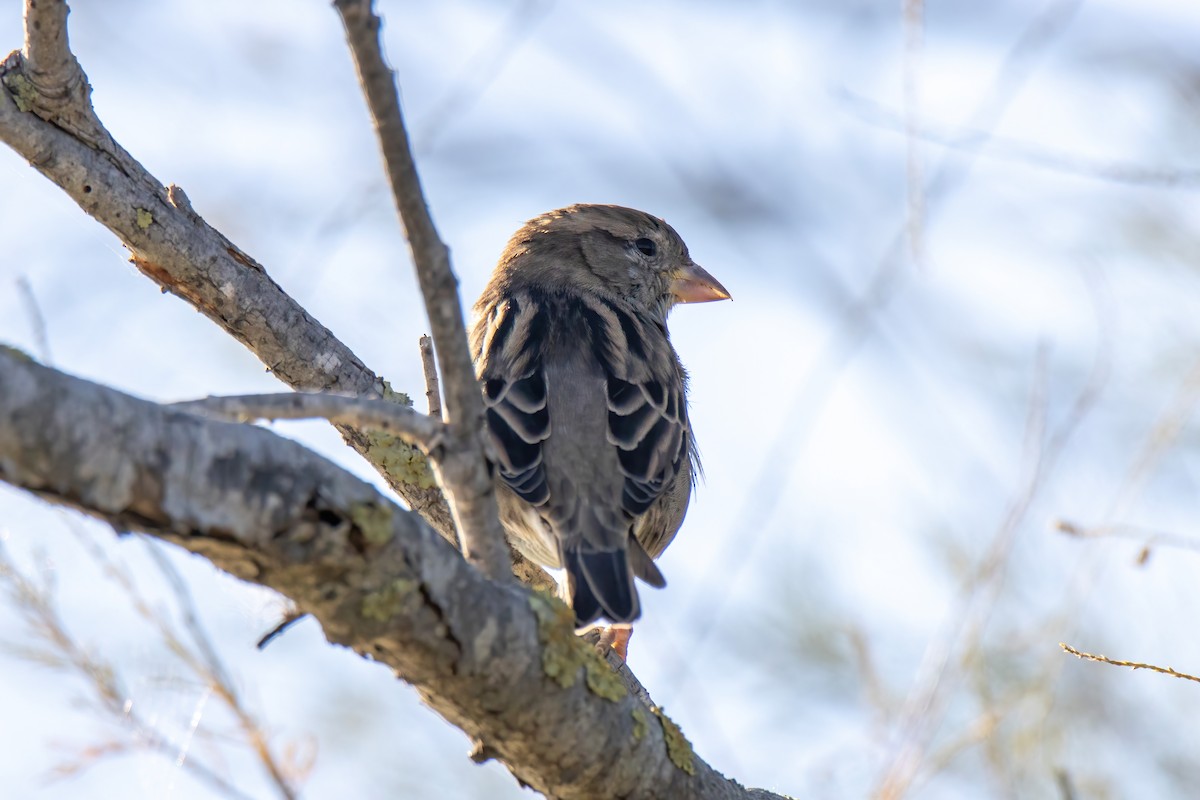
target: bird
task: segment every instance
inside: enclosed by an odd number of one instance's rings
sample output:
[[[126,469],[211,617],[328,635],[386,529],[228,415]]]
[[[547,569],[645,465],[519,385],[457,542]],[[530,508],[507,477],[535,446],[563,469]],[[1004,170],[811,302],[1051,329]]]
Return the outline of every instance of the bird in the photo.
[[[680,235],[666,221],[645,212],[615,205],[576,204],[529,219],[511,238],[475,306],[470,345],[484,400],[487,444],[490,449],[502,525],[514,548],[531,561],[565,571],[564,597],[574,610],[576,628],[585,628],[603,618],[626,627],[641,614],[635,578],[660,589],[666,581],[654,561],[674,539],[687,510],[699,464],[688,415],[686,373],[667,333],[667,315],[675,305],[730,299],[724,286],[693,261]]]

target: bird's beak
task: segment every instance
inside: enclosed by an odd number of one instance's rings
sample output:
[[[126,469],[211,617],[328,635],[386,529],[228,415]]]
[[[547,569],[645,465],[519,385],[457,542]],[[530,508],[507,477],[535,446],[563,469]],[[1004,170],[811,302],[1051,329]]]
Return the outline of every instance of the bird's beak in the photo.
[[[729,293],[714,277],[701,267],[689,261],[675,271],[670,289],[677,302],[684,303],[696,303],[732,299]]]

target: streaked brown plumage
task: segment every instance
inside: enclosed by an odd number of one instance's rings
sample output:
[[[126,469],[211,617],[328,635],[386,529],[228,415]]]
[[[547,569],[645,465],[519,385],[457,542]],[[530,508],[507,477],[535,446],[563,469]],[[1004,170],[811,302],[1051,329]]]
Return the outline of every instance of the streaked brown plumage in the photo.
[[[692,261],[679,235],[660,218],[619,206],[578,205],[553,211],[529,221],[512,237],[476,307],[477,320],[470,339],[478,375],[483,385],[489,432],[497,463],[500,511],[505,530],[519,551],[542,565],[566,568],[568,593],[580,627],[603,617],[618,623],[631,622],[640,612],[633,576],[659,587],[666,584],[654,561],[673,539],[685,516],[697,463],[686,408],[686,374],[667,336],[666,317],[674,303],[727,299],[725,288]]]

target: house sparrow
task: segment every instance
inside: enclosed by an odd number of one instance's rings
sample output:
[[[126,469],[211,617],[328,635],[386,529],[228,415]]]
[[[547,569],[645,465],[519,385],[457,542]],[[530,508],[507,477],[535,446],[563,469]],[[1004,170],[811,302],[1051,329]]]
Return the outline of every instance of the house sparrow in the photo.
[[[686,374],[667,336],[666,317],[676,303],[715,301],[731,297],[721,284],[693,261],[677,232],[662,220],[640,211],[611,205],[574,205],[532,218],[512,237],[478,302],[470,344],[485,401],[488,434],[494,450],[500,512],[504,528],[517,550],[542,566],[565,567],[566,589],[579,628],[603,618],[627,624],[640,615],[634,576],[657,588],[666,584],[654,561],[673,539],[684,518],[698,464],[686,408]]]

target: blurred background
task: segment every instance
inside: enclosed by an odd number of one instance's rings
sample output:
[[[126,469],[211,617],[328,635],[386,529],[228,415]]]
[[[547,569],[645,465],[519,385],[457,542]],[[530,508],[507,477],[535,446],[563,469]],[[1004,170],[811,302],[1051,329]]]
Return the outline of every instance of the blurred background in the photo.
[[[671,335],[691,375],[692,415],[706,470],[682,533],[660,563],[670,586],[647,592],[631,650],[632,669],[713,766],[742,782],[805,798],[1158,798],[1195,796],[1200,776],[1194,736],[1200,685],[1163,675],[1077,660],[1058,645],[1200,674],[1200,491],[1200,6],[1180,0],[949,2],[494,2],[379,3],[430,205],[471,303],[511,233],[528,217],[573,202],[623,203],[666,217],[735,300],[675,311]],[[107,127],[159,180],[180,184],[203,216],[264,265],[276,281],[399,390],[423,393],[416,340],[427,324],[336,14],[326,2],[115,1],[74,7],[70,34]],[[148,546],[1,485],[0,782],[9,797],[206,797],[278,795],[239,722],[162,628],[190,641],[181,595]],[[381,667],[327,644],[309,619],[260,653],[254,645],[286,608],[272,592],[244,585],[180,551],[159,547],[186,583],[199,619],[266,747],[309,797],[529,797],[501,767],[468,761],[469,742]],[[0,148],[0,339],[89,379],[156,401],[283,389],[240,344],[135,271],[118,241],[9,150]],[[380,480],[326,425],[274,425],[372,482]],[[21,46],[20,8],[0,11],[0,50]]]

